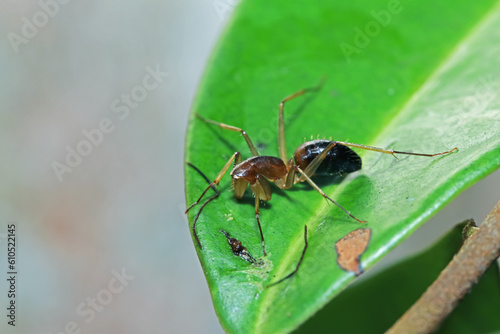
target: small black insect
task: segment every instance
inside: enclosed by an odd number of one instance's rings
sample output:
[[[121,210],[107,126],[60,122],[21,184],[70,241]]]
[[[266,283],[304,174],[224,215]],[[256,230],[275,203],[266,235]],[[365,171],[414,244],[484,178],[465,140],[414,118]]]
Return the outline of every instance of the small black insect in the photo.
[[[233,253],[235,255],[250,263],[255,264],[262,264],[262,262],[259,262],[254,258],[251,255],[243,245],[242,242],[235,238],[232,238],[229,233],[221,229],[219,229],[220,232],[224,234],[227,239]]]

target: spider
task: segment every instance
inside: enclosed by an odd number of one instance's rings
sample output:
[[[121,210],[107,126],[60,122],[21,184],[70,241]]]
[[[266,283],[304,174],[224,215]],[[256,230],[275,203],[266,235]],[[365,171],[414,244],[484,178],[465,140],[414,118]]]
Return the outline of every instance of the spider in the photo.
[[[445,155],[457,150],[456,147],[448,151],[433,154],[405,152],[352,143],[322,139],[308,141],[298,146],[294,153],[294,157],[288,159],[285,144],[284,111],[285,103],[306,93],[319,90],[323,83],[319,83],[316,87],[302,89],[291,95],[284,98],[279,105],[278,128],[278,143],[279,157],[259,155],[246,131],[234,126],[207,119],[196,113],[196,117],[202,121],[215,125],[223,129],[235,132],[240,132],[244,138],[253,156],[243,161],[240,152],[235,152],[226,163],[214,180],[201,195],[198,200],[188,207],[185,213],[199,203],[209,189],[214,186],[218,187],[219,183],[234,161],[234,166],[230,173],[233,193],[236,198],[240,199],[249,185],[255,199],[255,214],[261,238],[263,253],[266,257],[264,237],[261,226],[259,212],[259,206],[260,200],[271,201],[272,194],[269,180],[282,189],[290,189],[294,184],[306,181],[323,197],[334,204],[342,210],[350,217],[361,223],[367,222],[355,217],[347,210],[328,196],[311,178],[314,175],[345,175],[361,169],[362,164],[361,159],[350,147],[394,155],[401,154],[431,157]],[[196,231],[196,223],[201,211],[208,202],[201,207],[192,226],[193,234],[201,250],[202,246]]]

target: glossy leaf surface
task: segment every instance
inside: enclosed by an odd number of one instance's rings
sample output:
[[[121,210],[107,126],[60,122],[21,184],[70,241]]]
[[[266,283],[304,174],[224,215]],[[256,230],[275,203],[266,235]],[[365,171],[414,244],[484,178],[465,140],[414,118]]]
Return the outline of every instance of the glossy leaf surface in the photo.
[[[220,321],[226,331],[236,333],[278,333],[292,330],[323,306],[354,278],[354,274],[342,270],[337,266],[334,244],[348,233],[361,227],[372,229],[370,244],[361,258],[362,268],[367,269],[461,191],[500,166],[500,116],[498,99],[500,66],[500,9],[495,1],[486,0],[472,3],[468,1],[353,1],[343,3],[327,1],[293,2],[253,0],[242,2],[216,48],[199,89],[193,110],[206,118],[244,128],[263,155],[277,156],[277,113],[280,100],[300,89],[315,85],[326,75],[327,80],[321,91],[292,100],[285,106],[286,140],[289,158],[297,146],[311,136],[417,152],[434,153],[458,147],[459,151],[447,156],[431,158],[401,155],[396,159],[386,154],[357,150],[363,161],[363,169],[350,175],[340,182],[317,181],[324,191],[354,215],[369,222],[362,225],[328,202],[305,183],[286,191],[273,187],[273,200],[261,204],[260,215],[268,253],[261,267],[250,264],[232,254],[222,229],[241,241],[255,258],[263,255],[254,212],[254,200],[248,189],[242,200],[233,199],[228,172],[221,182],[221,196],[206,207],[200,216],[197,229],[203,248],[197,249]],[[245,159],[251,155],[241,135],[203,122],[193,116],[190,120],[186,141],[186,160],[197,165],[212,181],[235,151],[240,151]],[[186,198],[189,206],[201,195],[207,184],[194,170],[186,167]],[[304,224],[309,227],[309,247],[298,275],[268,290],[263,287],[293,271],[302,250]],[[195,207],[189,214],[190,224],[197,211]]]
[[[462,230],[465,224],[459,224],[433,245],[421,253],[406,259],[358,283],[352,285],[340,294],[302,326],[298,329],[297,334],[320,332],[332,323],[332,315],[335,315],[335,331],[341,333],[385,333],[396,321],[424,292],[457,253],[462,245]],[[482,277],[478,283],[441,325],[437,334],[466,334],[470,333],[481,334],[491,333],[496,330],[500,330],[500,275],[498,263],[494,262]]]

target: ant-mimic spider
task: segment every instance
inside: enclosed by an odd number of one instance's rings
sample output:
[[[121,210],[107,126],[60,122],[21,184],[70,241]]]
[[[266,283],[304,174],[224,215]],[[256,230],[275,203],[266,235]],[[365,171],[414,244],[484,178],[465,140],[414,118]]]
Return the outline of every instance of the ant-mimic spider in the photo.
[[[240,132],[246,141],[253,156],[243,161],[240,152],[235,152],[226,163],[213,182],[206,188],[197,201],[187,208],[186,213],[192,208],[199,203],[209,189],[217,186],[234,161],[234,166],[230,173],[233,193],[238,200],[243,196],[248,184],[255,198],[255,215],[260,233],[264,257],[266,255],[264,238],[259,217],[259,200],[269,201],[272,196],[271,188],[268,181],[272,181],[281,189],[288,189],[297,183],[306,181],[322,196],[340,208],[350,217],[361,223],[366,222],[357,218],[327,195],[311,178],[315,175],[345,175],[361,169],[361,159],[350,147],[394,155],[399,154],[433,157],[448,154],[458,149],[432,154],[399,151],[345,142],[327,140],[323,139],[308,141],[302,144],[295,150],[293,158],[288,159],[286,151],[284,121],[284,109],[285,103],[308,92],[317,91],[323,86],[321,82],[317,87],[303,89],[283,99],[279,106],[278,133],[278,143],[279,157],[259,155],[248,134],[242,129],[237,127],[207,119],[196,113],[197,118],[207,123],[213,124],[223,129],[236,132]],[[193,234],[200,248],[203,248],[196,232],[196,223],[201,211],[208,202],[202,206],[195,219],[192,226]]]

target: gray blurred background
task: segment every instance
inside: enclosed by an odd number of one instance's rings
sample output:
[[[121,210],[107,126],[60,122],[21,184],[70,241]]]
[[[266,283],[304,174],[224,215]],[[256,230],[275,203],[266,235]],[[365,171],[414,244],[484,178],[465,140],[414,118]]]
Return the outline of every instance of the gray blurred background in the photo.
[[[208,57],[235,4],[233,0],[106,1],[4,0],[0,4],[0,150],[2,160],[0,171],[0,310],[0,333],[7,333],[124,333],[218,333],[222,331],[213,310],[207,286],[192,243],[184,214],[183,157],[185,128],[191,103]],[[496,172],[464,193],[375,268],[381,268],[411,251],[424,248],[455,223],[472,216],[480,222],[499,199],[500,173]],[[7,224],[16,223],[17,247],[16,327],[7,325]]]

